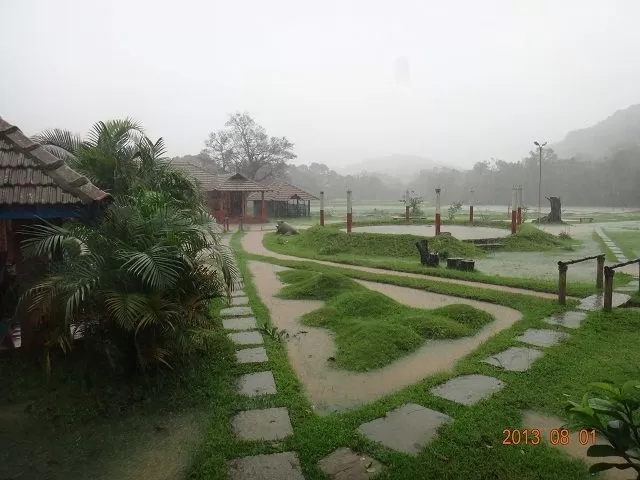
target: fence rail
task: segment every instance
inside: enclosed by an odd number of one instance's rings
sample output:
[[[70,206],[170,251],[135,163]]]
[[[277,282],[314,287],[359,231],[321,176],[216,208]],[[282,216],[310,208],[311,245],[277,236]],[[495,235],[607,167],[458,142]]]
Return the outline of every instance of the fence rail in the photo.
[[[558,261],[558,270],[559,274],[558,289],[558,302],[563,306],[566,302],[567,278],[568,267],[569,265],[595,259],[597,260],[596,275],[596,288],[601,289],[603,288],[603,279],[605,255],[603,254],[588,257],[562,262],[564,261]]]

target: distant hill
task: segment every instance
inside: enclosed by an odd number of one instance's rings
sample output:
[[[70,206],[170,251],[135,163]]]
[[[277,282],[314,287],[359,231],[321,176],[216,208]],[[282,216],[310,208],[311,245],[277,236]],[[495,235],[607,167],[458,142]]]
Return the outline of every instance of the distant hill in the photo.
[[[417,172],[430,169],[441,165],[431,159],[413,155],[403,155],[396,154],[392,155],[367,159],[360,162],[337,169],[340,174],[345,175],[353,175],[364,172],[371,173],[377,173],[392,177],[402,181],[409,181],[415,178]]]
[[[610,156],[620,149],[640,146],[640,103],[623,110],[619,110],[604,120],[590,127],[569,132],[562,141],[551,145],[560,158],[577,157],[599,159]]]

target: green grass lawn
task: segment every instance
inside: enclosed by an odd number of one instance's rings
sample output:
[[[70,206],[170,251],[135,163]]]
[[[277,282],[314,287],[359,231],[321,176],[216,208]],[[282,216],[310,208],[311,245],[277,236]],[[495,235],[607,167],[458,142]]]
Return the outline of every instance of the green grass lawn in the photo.
[[[244,452],[267,453],[274,451],[295,451],[300,459],[305,477],[309,480],[325,478],[316,467],[318,461],[339,447],[346,447],[372,456],[388,466],[386,472],[379,478],[401,480],[432,478],[448,480],[525,479],[529,480],[590,479],[585,465],[546,445],[502,446],[504,428],[522,427],[522,410],[533,409],[562,417],[566,395],[574,398],[581,397],[588,382],[605,380],[620,381],[637,377],[640,363],[640,319],[635,311],[618,309],[610,313],[592,312],[579,330],[571,331],[569,340],[561,346],[548,348],[545,355],[527,372],[506,372],[480,362],[489,355],[517,344],[514,338],[528,328],[555,328],[541,322],[542,318],[562,308],[553,301],[481,289],[390,275],[376,275],[345,268],[329,267],[308,262],[294,262],[240,253],[240,268],[247,273],[246,261],[252,259],[320,273],[345,273],[350,277],[377,281],[489,301],[521,310],[523,319],[510,328],[501,332],[458,363],[452,373],[433,376],[360,408],[320,417],[314,414],[287,362],[285,344],[269,342],[270,366],[276,377],[278,394],[264,404],[289,407],[295,435],[275,444],[257,442],[245,445]],[[388,411],[406,403],[415,403],[446,413],[455,419],[454,423],[441,429],[437,439],[415,458],[401,454],[369,441],[356,432],[360,424],[383,416]],[[433,396],[429,389],[455,375],[477,373],[498,377],[507,384],[504,390],[470,408]],[[246,288],[259,321],[269,321],[268,313],[256,296],[252,281],[245,276]],[[303,281],[306,274],[296,273],[298,281]],[[212,430],[209,434],[212,438],[217,433]]]
[[[606,235],[618,246],[629,260],[640,257],[640,230],[627,230],[623,231],[617,230],[605,230]]]
[[[291,270],[278,273],[281,279],[286,285],[279,294],[281,298],[326,300],[326,306],[302,316],[302,324],[330,329],[334,332],[337,351],[335,358],[336,367],[354,371],[366,371],[382,367],[412,352],[421,346],[426,339],[456,338],[473,335],[480,328],[494,320],[490,314],[465,304],[451,305],[429,310],[407,307],[378,292],[372,291],[343,275],[319,273],[306,270]]]
[[[415,243],[420,237],[409,235],[358,233],[347,234],[333,226],[308,228],[295,236],[282,237],[272,232],[264,236],[264,246],[271,251],[298,257],[404,272],[423,274],[435,277],[451,278],[553,293],[557,292],[557,281],[490,275],[478,271],[467,272],[439,267],[428,267],[421,265]],[[535,245],[548,250],[557,246],[560,241],[563,249],[574,240],[560,240],[556,237],[540,231],[534,227],[523,226],[518,234],[513,236],[507,244],[509,249],[530,248]],[[486,254],[474,245],[444,236],[428,239],[430,251],[446,251],[449,256],[480,258]],[[567,295],[581,297],[587,296],[595,292],[595,284],[580,282],[569,282]],[[629,275],[619,274],[614,277],[615,286],[625,284],[629,279]]]
[[[601,253],[605,253],[605,260],[609,262],[617,262],[617,258],[614,254],[604,242],[598,233],[594,231],[592,234],[592,238],[598,245]]]

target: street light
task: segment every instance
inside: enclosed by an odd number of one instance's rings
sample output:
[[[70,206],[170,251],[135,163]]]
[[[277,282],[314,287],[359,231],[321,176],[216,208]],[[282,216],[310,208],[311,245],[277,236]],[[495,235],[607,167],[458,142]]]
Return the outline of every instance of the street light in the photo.
[[[541,144],[537,141],[534,141],[534,144],[538,147],[539,151],[539,173],[538,204],[538,226],[540,226],[541,212],[541,190],[542,168],[542,150],[545,145],[546,147],[547,141]]]

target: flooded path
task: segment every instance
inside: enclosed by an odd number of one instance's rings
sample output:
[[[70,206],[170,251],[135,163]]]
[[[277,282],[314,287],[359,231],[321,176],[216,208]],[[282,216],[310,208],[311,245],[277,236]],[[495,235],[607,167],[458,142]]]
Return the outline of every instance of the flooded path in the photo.
[[[392,392],[417,382],[430,375],[451,370],[459,359],[470,353],[479,345],[495,334],[509,327],[521,318],[521,313],[512,309],[492,304],[431,293],[425,291],[371,282],[359,282],[367,287],[387,295],[397,301],[413,307],[433,308],[456,303],[464,303],[489,312],[495,317],[495,321],[483,328],[474,336],[451,340],[430,340],[413,353],[394,362],[386,367],[370,372],[352,372],[335,369],[328,359],[334,356],[336,349],[331,330],[306,326],[300,323],[301,316],[321,307],[325,302],[304,300],[287,300],[274,297],[283,286],[276,274],[282,267],[260,262],[250,262],[249,266],[260,297],[269,310],[273,324],[280,329],[285,329],[290,335],[287,346],[290,363],[304,387],[317,412],[322,413],[350,408],[373,401]]]

